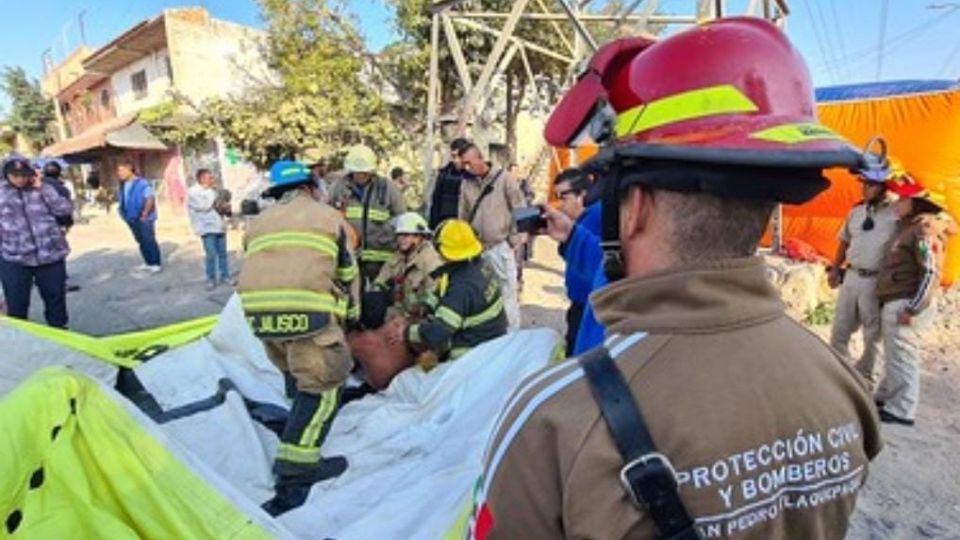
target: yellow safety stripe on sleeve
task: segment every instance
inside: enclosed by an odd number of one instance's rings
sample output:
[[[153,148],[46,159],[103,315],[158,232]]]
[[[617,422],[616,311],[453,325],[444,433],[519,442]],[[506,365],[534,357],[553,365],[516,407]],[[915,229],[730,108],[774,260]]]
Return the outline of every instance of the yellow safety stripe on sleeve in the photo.
[[[291,232],[265,234],[250,241],[247,247],[246,254],[251,255],[267,249],[278,248],[288,248],[292,247],[316,250],[335,258],[339,254],[339,249],[335,240],[322,234]]]
[[[322,393],[320,402],[317,409],[304,430],[301,436],[299,443],[299,447],[311,447],[315,446],[319,437],[324,424],[328,421],[335,411],[337,404],[339,390],[335,388]]]
[[[462,347],[458,348],[450,349],[448,356],[449,360],[454,360],[459,358],[468,353],[472,349],[469,347]]]
[[[328,313],[342,317],[347,316],[347,299],[337,299],[333,295],[308,291],[288,289],[276,289],[274,290],[250,291],[239,293],[243,307],[245,312],[276,311],[282,311],[286,310],[320,312]]]
[[[281,442],[278,447],[277,455],[277,459],[289,462],[303,464],[315,464],[319,462],[321,455],[319,447],[304,447],[287,443]]]
[[[368,213],[369,220],[378,223],[383,223],[390,220],[392,216],[389,211],[375,208],[369,208]],[[363,217],[363,205],[353,204],[347,206],[345,213],[345,218],[349,220],[361,220]]]
[[[359,272],[358,266],[355,262],[351,262],[350,266],[337,268],[336,273],[337,279],[344,282],[349,282],[354,280],[357,276]]]
[[[392,254],[390,251],[365,249],[360,252],[360,261],[377,263],[386,262],[391,258]]]
[[[751,134],[750,138],[764,141],[788,144],[795,144],[818,140],[838,140],[842,138],[839,135],[828,128],[822,125],[814,123],[792,123],[772,127]]]
[[[618,137],[636,134],[662,126],[683,121],[725,114],[752,112],[759,110],[758,106],[733,85],[718,85],[710,87],[683,92],[634,107],[618,115],[616,123],[616,133]]]
[[[463,323],[463,329],[472,328],[481,325],[494,319],[504,311],[504,307],[502,298],[498,298],[491,306],[479,314],[466,318]]]
[[[359,319],[361,314],[360,306],[354,303],[350,303],[346,316],[348,320],[355,321]]]
[[[445,306],[440,306],[436,311],[436,317],[452,328],[459,329],[464,326],[464,318],[451,309]]]
[[[420,331],[419,324],[413,324],[408,329],[408,341],[413,344],[418,344],[422,343],[422,339],[420,335]]]

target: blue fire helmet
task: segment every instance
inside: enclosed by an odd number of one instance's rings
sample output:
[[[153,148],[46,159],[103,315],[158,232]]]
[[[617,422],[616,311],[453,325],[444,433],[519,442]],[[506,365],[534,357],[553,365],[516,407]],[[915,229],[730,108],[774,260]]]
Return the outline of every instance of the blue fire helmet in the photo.
[[[270,182],[273,187],[277,187],[293,185],[302,183],[310,179],[310,172],[303,164],[295,161],[285,160],[275,162],[271,167],[270,172]]]

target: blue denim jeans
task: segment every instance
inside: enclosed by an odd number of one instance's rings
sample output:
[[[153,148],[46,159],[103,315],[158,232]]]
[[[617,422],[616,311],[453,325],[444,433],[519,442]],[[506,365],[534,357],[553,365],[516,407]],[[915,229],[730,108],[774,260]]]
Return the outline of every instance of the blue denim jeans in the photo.
[[[155,223],[151,221],[144,222],[139,220],[127,222],[139,247],[141,255],[145,264],[152,266],[161,266],[161,253],[155,235]]]
[[[226,237],[225,233],[214,233],[201,236],[205,253],[205,264],[206,276],[208,281],[215,281],[217,273],[217,266],[219,266],[221,280],[228,280],[230,277],[226,244]]]

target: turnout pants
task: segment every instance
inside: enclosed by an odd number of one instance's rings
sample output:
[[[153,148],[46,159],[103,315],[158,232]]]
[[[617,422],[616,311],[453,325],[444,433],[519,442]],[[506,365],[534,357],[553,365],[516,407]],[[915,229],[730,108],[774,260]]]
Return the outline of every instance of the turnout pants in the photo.
[[[517,263],[515,253],[508,242],[504,241],[489,248],[484,252],[483,257],[491,266],[501,285],[501,293],[508,322],[508,330],[512,331],[519,329],[521,322],[521,317],[518,292],[517,269]]]
[[[862,355],[855,365],[856,370],[872,384],[876,384],[875,365],[879,355],[881,336],[881,324],[880,303],[876,296],[876,277],[862,277],[854,271],[848,271],[840,290],[830,342],[831,346],[843,356],[848,363],[852,363],[849,344],[852,334],[862,327],[864,347]]]
[[[345,344],[345,339],[342,331],[337,325],[328,325],[323,331],[313,336],[289,340],[265,340],[265,346],[269,359],[294,383],[288,386],[288,393],[292,393],[293,403],[289,417],[283,431],[273,471],[279,476],[287,478],[301,476],[309,483],[309,475],[321,461],[320,449],[338,409],[342,385],[348,376],[353,363]]]
[[[919,395],[920,378],[919,369],[919,348],[922,331],[929,326],[936,311],[935,305],[931,305],[921,313],[913,317],[910,325],[899,325],[897,318],[898,313],[909,304],[909,300],[904,299],[885,303],[882,309],[882,328],[885,352],[884,375],[875,395],[875,399],[884,403],[883,409],[898,417],[911,420],[915,418]]]
[[[26,320],[28,316],[33,285],[36,284],[44,304],[44,314],[47,324],[52,327],[66,328],[68,323],[66,299],[66,266],[64,261],[38,266],[27,266],[0,259],[0,277],[7,306],[7,315],[14,318]]]

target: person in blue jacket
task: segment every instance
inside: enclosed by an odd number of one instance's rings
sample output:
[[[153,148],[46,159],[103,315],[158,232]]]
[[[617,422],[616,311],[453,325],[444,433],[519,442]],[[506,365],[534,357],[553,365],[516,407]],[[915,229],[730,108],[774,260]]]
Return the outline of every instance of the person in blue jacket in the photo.
[[[547,221],[547,233],[560,243],[560,253],[566,262],[565,281],[567,292],[571,305],[567,312],[567,329],[566,342],[568,355],[576,355],[603,342],[605,328],[596,320],[589,302],[589,295],[608,283],[602,268],[603,253],[600,244],[602,214],[599,201],[586,206],[591,183],[586,172],[575,167],[562,172],[555,181],[555,194],[560,203],[559,209],[547,208],[544,216]]]
[[[120,215],[129,227],[139,247],[144,263],[137,270],[151,274],[157,274],[162,270],[160,249],[156,240],[155,231],[155,223],[157,219],[156,204],[156,198],[152,187],[148,181],[135,173],[135,168],[132,162],[128,160],[120,160],[116,167],[116,172],[121,184],[119,196],[120,206]]]

